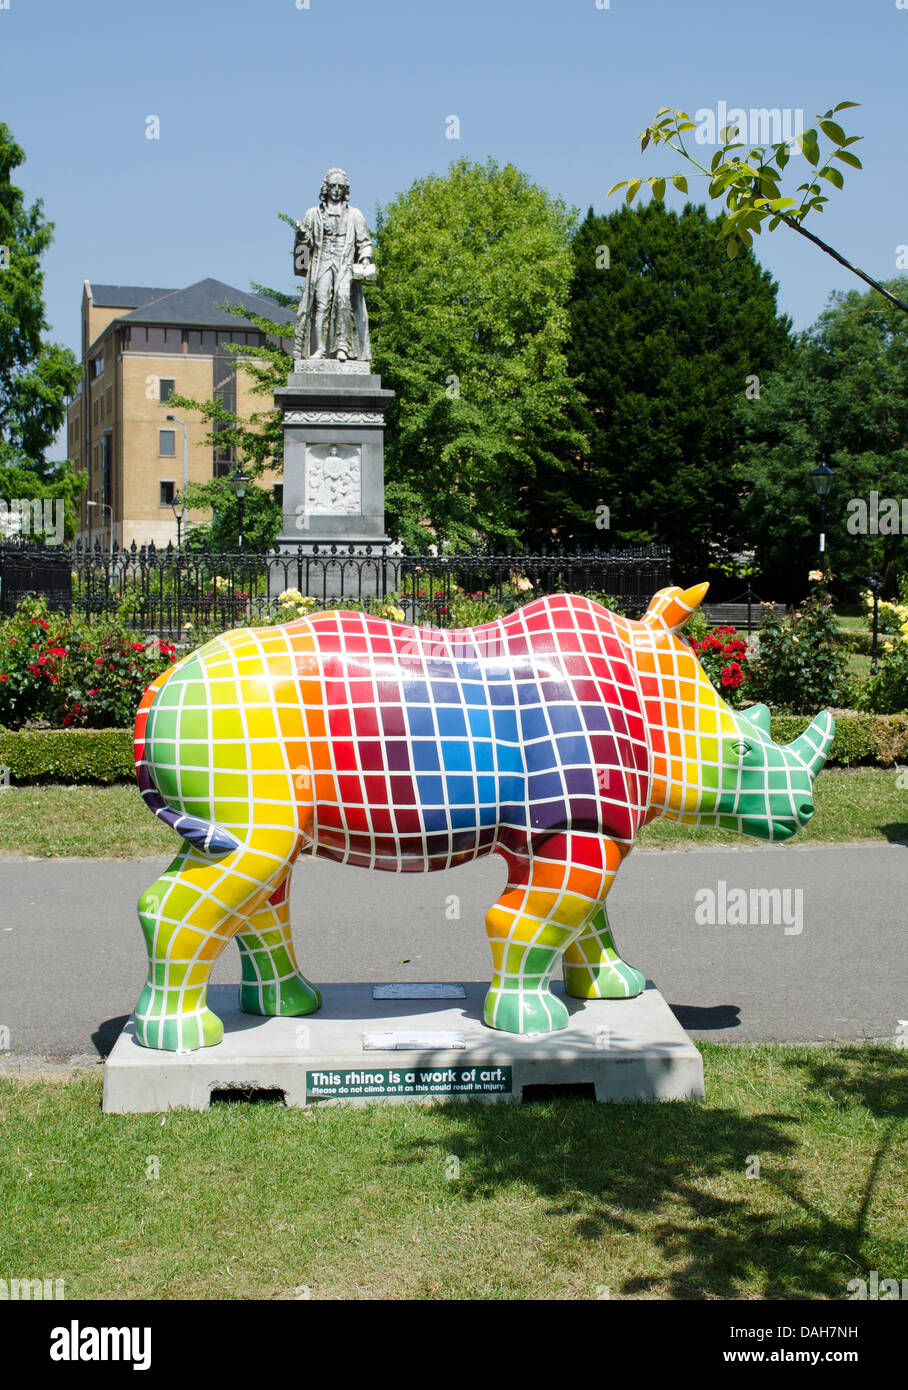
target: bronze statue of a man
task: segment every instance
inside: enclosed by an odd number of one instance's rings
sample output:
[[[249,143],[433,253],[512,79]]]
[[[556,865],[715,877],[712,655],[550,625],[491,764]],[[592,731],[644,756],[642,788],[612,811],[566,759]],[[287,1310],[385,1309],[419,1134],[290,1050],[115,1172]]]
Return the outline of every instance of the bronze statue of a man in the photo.
[[[345,171],[335,168],[328,170],[321,185],[319,206],[310,208],[298,224],[294,252],[295,273],[306,278],[296,320],[293,355],[297,359],[332,357],[342,362],[348,359],[369,360],[371,356],[367,312],[361,281],[376,275],[371,241],[363,214],[349,204],[350,186]]]

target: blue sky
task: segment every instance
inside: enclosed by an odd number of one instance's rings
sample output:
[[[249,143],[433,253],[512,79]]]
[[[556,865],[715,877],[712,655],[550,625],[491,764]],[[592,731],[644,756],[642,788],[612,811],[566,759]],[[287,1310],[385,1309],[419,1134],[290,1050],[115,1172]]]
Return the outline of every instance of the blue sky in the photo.
[[[292,284],[288,228],[274,216],[278,207],[298,217],[314,200],[325,168],[339,163],[351,177],[354,202],[373,220],[374,209],[429,172],[443,172],[454,157],[511,161],[568,204],[605,211],[619,204],[606,190],[628,175],[674,172],[676,157],[658,152],[641,156],[636,136],[660,106],[803,108],[807,119],[845,99],[863,104],[845,115],[847,129],[866,138],[856,149],[864,161],[813,226],[827,240],[879,279],[896,274],[896,247],[908,243],[908,201],[903,120],[908,16],[895,0],[703,0],[614,0],[603,10],[592,0],[307,0],[161,0],[11,0],[0,12],[0,114],[29,156],[18,180],[56,224],[56,243],[45,259],[48,311],[56,337],[77,350],[81,281],[182,286],[209,275],[245,288],[251,279],[287,288]],[[780,283],[780,304],[801,328],[813,321],[833,289],[859,284],[827,257],[783,227],[757,243],[758,255]],[[461,139],[446,139],[445,122],[459,116]],[[147,117],[160,118],[160,139],[146,139]]]

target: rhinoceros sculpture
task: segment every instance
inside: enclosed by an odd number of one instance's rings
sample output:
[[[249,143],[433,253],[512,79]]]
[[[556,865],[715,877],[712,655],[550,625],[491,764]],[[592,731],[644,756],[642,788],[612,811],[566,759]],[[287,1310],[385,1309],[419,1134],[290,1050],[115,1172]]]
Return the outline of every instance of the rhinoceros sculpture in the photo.
[[[426,630],[351,611],[326,611],[282,626],[228,631],[170,668],[146,691],[135,726],[139,785],[148,806],[186,841],[168,870],[138,901],[149,957],[149,977],[136,1009],[136,1037],[146,1047],[186,1051],[219,1042],[224,1027],[205,1004],[210,969],[228,940],[236,936],[242,957],[241,1007],[251,1014],[301,1016],[319,1008],[320,992],[299,972],[290,933],[289,879],[298,855],[307,853],[366,868],[422,872],[446,869],[495,851],[507,862],[508,886],[486,916],[493,973],[483,1012],[487,1026],[518,1034],[564,1029],[569,1013],[549,985],[561,960],[567,995],[585,999],[629,998],[643,991],[646,977],[618,955],[604,908],[607,892],[640,827],[655,817],[725,827],[768,840],[787,840],[813,813],[812,786],[832,741],[835,723],[825,710],[787,747],[773,744],[766,706],[734,712],[711,685],[680,630],[706,592],[706,585],[657,592],[641,621],[630,621],[583,597],[561,594],[539,599],[496,621],[463,630]]]

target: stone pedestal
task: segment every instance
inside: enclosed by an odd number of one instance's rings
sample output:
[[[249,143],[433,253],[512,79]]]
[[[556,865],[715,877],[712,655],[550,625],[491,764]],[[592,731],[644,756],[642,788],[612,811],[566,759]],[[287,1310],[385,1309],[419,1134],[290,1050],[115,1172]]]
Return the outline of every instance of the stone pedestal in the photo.
[[[553,987],[571,1013],[567,1029],[543,1036],[519,1036],[488,1029],[481,1020],[487,984],[470,982],[453,988],[461,998],[419,998],[420,986],[322,985],[323,1009],[304,1018],[258,1017],[239,1012],[237,987],[211,985],[207,1000],[226,1027],[222,1043],[187,1054],[154,1051],[136,1044],[132,1020],[127,1024],[106,1063],[103,1108],[108,1113],[164,1112],[171,1108],[208,1109],[212,1092],[263,1090],[281,1093],[286,1105],[395,1103],[470,1098],[491,1102],[520,1101],[526,1087],[582,1086],[600,1102],[700,1100],[704,1097],[702,1058],[651,981],[642,995],[628,1000],[582,1001],[566,997],[560,984]]]
[[[273,564],[270,585],[272,595],[292,586],[322,601],[340,596],[359,597],[382,592],[382,561],[390,539],[384,530],[384,413],[395,392],[382,389],[380,376],[372,373],[368,362],[306,359],[295,363],[286,385],[275,392],[275,402],[283,411],[284,462],[283,481],[283,525],[279,543],[284,559]]]

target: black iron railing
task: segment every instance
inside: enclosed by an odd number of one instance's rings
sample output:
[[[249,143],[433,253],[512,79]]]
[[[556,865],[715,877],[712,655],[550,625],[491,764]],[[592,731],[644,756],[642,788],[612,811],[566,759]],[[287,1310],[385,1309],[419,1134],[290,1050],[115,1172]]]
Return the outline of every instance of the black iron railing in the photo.
[[[215,553],[186,548],[131,547],[127,549],[40,547],[17,541],[0,547],[0,613],[10,615],[27,594],[44,594],[51,608],[80,614],[88,619],[119,612],[132,628],[169,637],[256,621],[273,609],[281,592],[294,588],[324,609],[355,600],[373,608],[392,598],[411,622],[449,626],[452,604],[465,596],[517,603],[532,595],[561,591],[616,596],[631,615],[643,610],[654,592],[670,582],[670,555],[667,549],[651,546],[608,551],[523,553],[486,550],[402,553],[393,545],[321,546],[303,543],[266,552]]]

